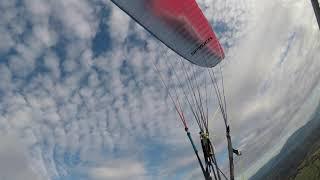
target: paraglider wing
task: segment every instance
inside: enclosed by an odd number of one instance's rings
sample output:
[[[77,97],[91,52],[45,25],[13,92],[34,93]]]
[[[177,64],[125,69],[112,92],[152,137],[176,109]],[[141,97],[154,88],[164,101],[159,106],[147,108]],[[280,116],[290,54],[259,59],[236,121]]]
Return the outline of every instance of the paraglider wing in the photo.
[[[314,10],[318,24],[320,30],[320,8],[318,0],[311,0]]]
[[[210,25],[197,4],[195,0],[110,0],[115,4],[162,42],[171,49],[187,60],[199,66],[206,67],[213,67],[219,63],[224,57],[224,53],[222,48]]]

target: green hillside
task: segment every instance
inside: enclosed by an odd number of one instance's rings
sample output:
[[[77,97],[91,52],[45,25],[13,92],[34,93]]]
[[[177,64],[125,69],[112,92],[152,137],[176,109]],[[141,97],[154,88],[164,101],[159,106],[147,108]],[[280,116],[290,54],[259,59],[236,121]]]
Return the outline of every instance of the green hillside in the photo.
[[[294,133],[287,141],[283,147],[278,155],[274,157],[259,170],[255,175],[250,178],[250,180],[320,180],[320,114],[320,105],[319,105],[311,120],[306,124]]]
[[[301,163],[298,168],[297,173],[295,177],[291,178],[293,180],[320,180],[320,148],[318,151],[313,154]]]

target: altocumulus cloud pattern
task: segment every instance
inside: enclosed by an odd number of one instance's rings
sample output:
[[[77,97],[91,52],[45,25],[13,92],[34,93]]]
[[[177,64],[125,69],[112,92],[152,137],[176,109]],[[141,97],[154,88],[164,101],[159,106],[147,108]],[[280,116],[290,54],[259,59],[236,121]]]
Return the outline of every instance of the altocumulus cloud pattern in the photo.
[[[4,145],[0,147],[0,179],[49,179],[58,180],[81,179],[200,179],[202,176],[167,94],[153,68],[153,63],[165,65],[164,59],[169,59],[174,63],[179,62],[180,58],[148,33],[108,0],[0,0],[0,140]],[[289,0],[262,1],[246,0],[196,0],[216,31],[226,52],[226,58],[223,64],[229,105],[229,114],[233,129],[234,143],[249,155],[236,160],[237,174],[248,177],[278,152],[285,141],[294,131],[306,123],[317,105],[319,97],[319,37],[318,27],[309,1]],[[212,126],[219,161],[227,168],[223,125],[221,120],[217,119]],[[172,74],[162,68],[166,82],[172,79]]]

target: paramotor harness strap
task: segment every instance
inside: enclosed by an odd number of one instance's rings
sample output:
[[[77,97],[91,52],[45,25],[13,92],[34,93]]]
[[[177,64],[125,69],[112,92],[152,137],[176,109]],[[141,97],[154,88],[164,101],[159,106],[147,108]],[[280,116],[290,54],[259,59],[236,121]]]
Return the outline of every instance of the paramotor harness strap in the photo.
[[[189,133],[188,128],[185,128],[185,130],[189,139],[197,158],[202,171],[204,176],[206,180],[212,180],[210,176],[210,174],[208,174],[204,167],[202,162],[198,153],[198,151],[192,139],[190,132]]]
[[[214,176],[214,179],[219,180],[221,180],[221,174],[227,180],[228,180],[227,176],[222,172],[217,163],[215,156],[214,148],[211,142],[209,137],[209,133],[204,132],[200,132],[200,136],[201,144],[205,161],[205,168],[206,174],[208,174],[211,180]]]

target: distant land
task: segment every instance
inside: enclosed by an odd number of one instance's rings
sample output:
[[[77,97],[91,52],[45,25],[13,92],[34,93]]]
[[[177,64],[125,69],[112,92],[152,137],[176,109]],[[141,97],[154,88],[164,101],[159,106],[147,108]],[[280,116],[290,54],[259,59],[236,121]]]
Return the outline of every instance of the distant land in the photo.
[[[250,178],[250,180],[320,180],[320,106],[319,104],[316,111],[313,115],[311,120],[306,124],[295,132],[287,141],[281,150],[279,154],[274,157],[258,171],[255,175]]]

